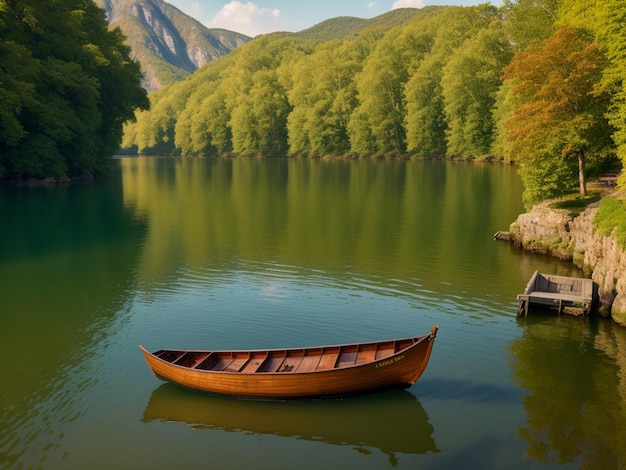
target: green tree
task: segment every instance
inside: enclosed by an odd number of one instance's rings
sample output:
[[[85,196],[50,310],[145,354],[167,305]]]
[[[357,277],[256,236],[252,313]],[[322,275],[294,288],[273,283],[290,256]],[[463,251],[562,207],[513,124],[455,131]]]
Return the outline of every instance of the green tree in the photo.
[[[190,91],[185,101],[177,103],[176,108],[180,109],[178,117],[174,125],[174,142],[176,149],[184,155],[222,155],[232,151],[232,142],[230,124],[230,113],[227,107],[227,100],[230,82],[224,79],[224,75],[232,63],[232,56],[227,56],[196,73],[186,81],[171,87],[172,90],[185,89]]]
[[[291,155],[321,156],[328,155],[344,155],[350,152],[350,144],[348,136],[348,122],[357,102],[354,76],[361,68],[368,49],[363,38],[349,41],[331,41],[319,47],[313,54],[302,57],[294,66],[292,73],[293,83],[289,91],[289,99],[292,109],[288,117],[289,151]]]
[[[497,92],[500,86],[501,69],[511,61],[512,52],[500,27],[481,30],[458,48],[443,70],[442,83],[442,91],[447,127],[446,135],[448,155],[471,158],[489,154],[493,141],[495,124],[492,112],[495,104]]]
[[[596,2],[599,29],[598,38],[604,49],[609,62],[604,71],[601,83],[602,90],[610,95],[611,101],[607,115],[610,122],[615,129],[613,137],[616,147],[616,153],[622,162],[622,166],[626,168],[626,27],[626,3],[619,0],[605,0],[601,2]],[[626,188],[626,173],[622,172],[619,183],[622,188]]]
[[[518,97],[521,103],[507,123],[510,156],[520,161],[520,170],[527,192],[524,203],[528,206],[542,198],[558,196],[570,190],[577,180],[581,195],[586,194],[585,161],[588,154],[597,154],[606,150],[610,142],[611,129],[605,117],[609,96],[596,90],[606,61],[601,51],[584,32],[570,28],[561,28],[543,46],[519,53],[505,70],[504,79],[513,81],[513,91]],[[559,184],[547,184],[555,175],[558,168]],[[568,171],[573,165],[578,171]],[[538,172],[539,167],[547,170]]]
[[[515,111],[520,105],[517,95],[513,93],[513,80],[508,80],[503,82],[496,94],[496,102],[494,106],[493,115],[495,126],[491,154],[503,158],[508,154],[508,144],[506,136],[507,130],[505,124],[513,115]]]
[[[416,63],[410,70],[410,77],[405,86],[404,92],[406,103],[405,125],[406,129],[408,151],[424,156],[447,156],[447,140],[446,133],[449,125],[444,109],[444,100],[442,82],[444,68],[457,49],[469,38],[490,25],[497,17],[497,9],[488,5],[481,5],[477,7],[447,7],[424,23],[413,22],[412,26],[418,28],[424,36],[429,38],[430,46],[422,61]]]
[[[175,128],[176,145],[181,151],[183,155],[193,155],[216,156],[232,153],[232,134],[230,124],[231,117],[226,104],[229,93],[219,86],[200,101],[198,106],[188,106],[183,110]]]
[[[407,131],[407,151],[428,157],[445,156],[447,150],[445,134],[447,124],[443,110],[444,103],[441,85],[442,67],[442,56],[432,54],[423,61],[407,83],[405,90],[407,109],[405,124]]]
[[[253,41],[240,50],[229,79],[232,83],[227,105],[231,115],[232,142],[233,152],[239,155],[263,155],[267,156],[286,155],[288,150],[287,127],[287,119],[290,109],[287,92],[278,74],[278,69],[286,57],[294,57],[293,50],[302,46],[296,40],[288,36],[277,35],[277,37],[265,36]]]
[[[267,69],[262,69],[252,75],[251,85],[246,94],[239,96],[231,114],[231,119],[233,150],[236,154],[246,156],[254,156],[258,155],[271,156],[286,155],[288,146],[287,139],[286,123],[289,107],[286,92],[280,84],[275,70]]]
[[[583,29],[589,32],[603,51],[607,59],[600,85],[601,90],[610,97],[610,104],[607,114],[610,124],[614,127],[613,139],[617,156],[622,160],[622,167],[626,161],[626,93],[624,89],[624,77],[626,77],[626,31],[624,27],[626,20],[626,3],[618,0],[605,0],[601,2],[579,2],[575,0],[559,0],[557,23],[562,26]],[[626,173],[620,177],[619,185],[626,188]]]
[[[555,21],[556,28],[567,27],[585,30],[593,34],[600,26],[598,23],[599,2],[582,2],[575,0],[559,0],[556,10]]]
[[[191,90],[185,87],[174,87],[167,89],[162,89],[150,94],[150,111],[139,111],[136,115],[137,125],[127,127],[127,132],[131,135],[135,135],[135,140],[123,139],[123,146],[128,147],[132,145],[137,145],[139,153],[157,155],[169,155],[177,153],[174,129],[183,104],[187,99]]]
[[[515,46],[517,50],[525,50],[528,46],[539,44],[551,37],[554,31],[554,24],[557,18],[557,14],[559,10],[559,6],[562,0],[504,0],[501,9],[504,20],[504,24],[507,34],[511,41]],[[586,3],[577,1],[578,4]]]
[[[422,35],[416,34],[413,29],[395,28],[390,31],[381,39],[377,41],[366,61],[362,71],[356,75],[355,80],[358,92],[359,103],[352,115],[349,125],[349,130],[352,152],[361,156],[399,154],[406,152],[406,134],[404,124],[405,114],[404,87],[409,77],[409,71],[412,61],[419,61],[429,49],[429,43]]]
[[[145,90],[140,87],[141,73],[138,63],[129,58],[130,51],[118,29],[109,31],[103,12],[92,1],[79,0],[0,0],[0,97],[4,98],[0,107],[0,178],[13,179],[92,175],[106,171],[108,159],[120,143],[123,122],[133,117],[134,109],[148,106]]]

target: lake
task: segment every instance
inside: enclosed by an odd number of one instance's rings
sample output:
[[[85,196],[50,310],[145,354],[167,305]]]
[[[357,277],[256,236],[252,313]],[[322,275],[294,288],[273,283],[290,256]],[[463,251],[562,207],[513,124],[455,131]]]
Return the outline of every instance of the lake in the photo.
[[[626,467],[626,331],[609,321],[538,312],[517,320],[517,297],[535,270],[562,275],[581,276],[570,264],[528,253],[492,239],[522,212],[520,180],[513,165],[432,161],[351,161],[288,159],[121,158],[113,159],[111,178],[43,187],[0,187],[0,281],[3,360],[0,364],[0,468],[91,469],[130,468],[302,469],[337,468],[622,468]],[[244,400],[200,394],[162,382],[151,374],[138,348],[217,349],[280,348],[369,341],[425,334],[436,324],[440,326],[430,362],[422,378],[410,388],[341,399],[281,401]]]

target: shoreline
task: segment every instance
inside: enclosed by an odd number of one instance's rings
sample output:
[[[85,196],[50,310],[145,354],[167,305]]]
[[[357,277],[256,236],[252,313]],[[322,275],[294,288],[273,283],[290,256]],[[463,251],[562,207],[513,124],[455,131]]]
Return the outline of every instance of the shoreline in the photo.
[[[562,260],[569,261],[597,284],[599,305],[593,312],[604,318],[610,318],[621,326],[626,326],[626,253],[611,235],[607,236],[600,234],[595,228],[593,222],[602,199],[614,195],[614,191],[605,191],[600,200],[593,202],[578,214],[571,214],[568,210],[551,207],[555,200],[545,201],[536,205],[528,212],[521,214],[511,224],[508,231],[496,232],[494,239],[509,242],[526,251],[553,256]]]

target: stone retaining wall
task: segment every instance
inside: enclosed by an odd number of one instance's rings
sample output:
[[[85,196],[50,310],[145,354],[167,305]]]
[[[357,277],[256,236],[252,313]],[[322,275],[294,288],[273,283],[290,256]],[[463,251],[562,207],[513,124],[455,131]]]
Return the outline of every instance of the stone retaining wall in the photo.
[[[599,312],[604,316],[610,316],[621,325],[626,326],[626,254],[617,244],[613,238],[601,235],[595,232],[592,224],[594,216],[598,209],[598,203],[592,204],[578,216],[572,217],[566,210],[549,208],[547,202],[536,206],[528,213],[522,214],[510,225],[510,241],[528,251],[549,254],[565,260],[570,260],[577,266],[581,268],[598,284],[600,304]]]

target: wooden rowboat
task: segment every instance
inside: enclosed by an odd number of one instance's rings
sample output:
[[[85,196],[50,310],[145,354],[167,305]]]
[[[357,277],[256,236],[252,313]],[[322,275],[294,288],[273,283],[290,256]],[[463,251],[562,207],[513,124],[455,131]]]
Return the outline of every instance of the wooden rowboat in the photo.
[[[430,333],[423,336],[376,342],[302,348],[242,351],[162,350],[151,353],[139,346],[149,366],[156,376],[194,390],[224,395],[264,398],[291,398],[350,395],[364,393],[392,387],[408,387],[419,379],[428,363],[438,327],[434,326]]]

